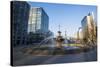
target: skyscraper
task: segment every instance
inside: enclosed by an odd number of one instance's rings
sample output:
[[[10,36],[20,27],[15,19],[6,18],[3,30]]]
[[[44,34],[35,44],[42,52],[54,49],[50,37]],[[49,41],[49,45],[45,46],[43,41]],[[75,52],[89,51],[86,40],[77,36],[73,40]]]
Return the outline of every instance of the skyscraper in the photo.
[[[13,47],[14,44],[14,46],[17,45],[23,45],[24,44],[25,45],[27,41],[27,34],[28,22],[29,14],[30,6],[27,2],[23,1],[11,1],[11,33],[12,37],[11,38],[12,42],[11,42]]]
[[[50,32],[48,28],[49,28],[49,18],[47,14],[46,13],[43,8],[39,7],[31,7],[29,16],[28,27],[28,43],[31,44],[35,43],[39,43],[45,38],[50,35]]]
[[[48,31],[49,22],[49,18],[45,11],[44,12],[43,8],[39,7],[31,7],[30,12],[29,20],[28,25],[28,33],[32,32],[33,33],[42,33],[43,34],[48,32],[49,30]]]

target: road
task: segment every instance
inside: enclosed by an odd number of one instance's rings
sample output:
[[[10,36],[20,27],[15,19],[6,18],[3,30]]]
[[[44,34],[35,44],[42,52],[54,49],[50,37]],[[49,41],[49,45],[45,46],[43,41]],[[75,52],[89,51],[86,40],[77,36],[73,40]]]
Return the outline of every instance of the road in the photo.
[[[14,61],[14,65],[18,66],[21,65],[32,65],[45,64],[49,64],[62,63],[67,63],[78,62],[91,61],[96,61],[97,59],[97,53],[95,52],[97,52],[95,48],[94,50],[84,53],[74,54],[62,55],[58,55],[52,56],[54,55],[50,56],[21,56],[24,57],[19,59],[19,60]]]

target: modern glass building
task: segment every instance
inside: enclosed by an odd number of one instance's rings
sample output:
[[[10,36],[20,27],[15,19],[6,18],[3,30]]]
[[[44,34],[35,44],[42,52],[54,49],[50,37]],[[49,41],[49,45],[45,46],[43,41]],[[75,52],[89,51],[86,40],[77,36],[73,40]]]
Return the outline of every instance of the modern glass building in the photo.
[[[12,43],[11,41],[12,45],[23,45],[24,44],[25,45],[27,41],[27,32],[28,24],[29,14],[30,6],[27,2],[23,1],[11,1],[11,32],[12,38],[11,36]]]
[[[86,16],[85,16],[81,22],[82,26],[82,29],[83,39],[89,42],[97,40],[96,39],[96,27],[94,19],[93,13],[90,13]]]
[[[33,7],[30,9],[30,13],[28,25],[28,33],[32,32],[33,33],[39,33],[44,34],[48,32],[49,30],[48,31],[49,23],[49,18],[45,11],[44,12],[43,8],[39,7]]]
[[[29,44],[40,43],[42,40],[50,35],[50,32],[48,28],[49,28],[49,18],[47,14],[42,7],[31,7],[29,16],[28,27],[28,42]]]

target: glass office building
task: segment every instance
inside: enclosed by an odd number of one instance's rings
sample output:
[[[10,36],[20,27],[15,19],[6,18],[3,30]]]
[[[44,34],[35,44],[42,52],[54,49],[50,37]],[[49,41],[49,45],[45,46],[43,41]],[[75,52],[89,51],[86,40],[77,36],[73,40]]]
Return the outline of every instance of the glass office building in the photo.
[[[43,8],[39,7],[33,7],[30,9],[30,13],[28,25],[28,33],[32,32],[33,33],[43,33],[43,34],[48,32],[49,20],[49,18],[45,11],[44,12]]]
[[[11,31],[12,29],[11,33],[12,37],[11,36],[12,44],[13,45],[23,45],[24,44],[25,45],[27,41],[27,32],[28,24],[29,14],[30,6],[27,2],[23,1],[11,1]]]

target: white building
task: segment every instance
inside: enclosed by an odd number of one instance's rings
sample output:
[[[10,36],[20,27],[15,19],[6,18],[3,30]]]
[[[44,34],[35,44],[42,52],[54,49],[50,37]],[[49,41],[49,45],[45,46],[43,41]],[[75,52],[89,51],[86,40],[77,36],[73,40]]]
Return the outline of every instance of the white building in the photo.
[[[96,26],[94,21],[94,17],[93,13],[90,13],[86,16],[85,16],[81,22],[82,26],[82,29],[83,39],[87,41],[93,41],[96,37]]]

